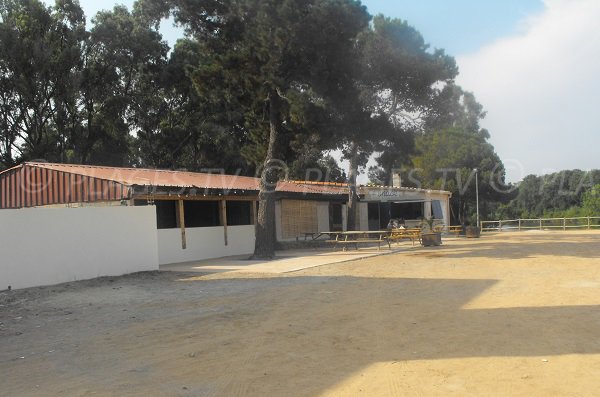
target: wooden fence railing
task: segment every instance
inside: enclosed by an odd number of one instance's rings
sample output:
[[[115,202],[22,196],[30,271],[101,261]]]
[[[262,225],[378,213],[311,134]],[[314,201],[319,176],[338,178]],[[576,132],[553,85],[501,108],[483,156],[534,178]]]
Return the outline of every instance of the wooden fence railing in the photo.
[[[556,230],[586,229],[590,230],[594,228],[600,228],[600,216],[596,217],[584,217],[562,218],[547,218],[506,220],[486,221],[481,221],[481,228],[482,232],[497,231],[513,231],[558,229]]]

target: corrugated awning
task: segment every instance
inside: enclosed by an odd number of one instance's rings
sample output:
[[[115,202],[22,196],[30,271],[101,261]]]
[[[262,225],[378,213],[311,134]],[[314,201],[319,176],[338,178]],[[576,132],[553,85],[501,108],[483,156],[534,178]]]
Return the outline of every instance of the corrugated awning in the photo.
[[[149,169],[127,168],[95,166],[48,163],[34,163],[30,162],[24,164],[33,167],[47,169],[111,181],[128,186],[153,186],[210,189],[224,189],[259,190],[258,179],[244,176],[192,172]]]
[[[19,166],[0,172],[0,208],[18,208],[45,205],[103,201],[111,201],[131,199],[140,186],[148,191],[176,189],[195,190],[212,190],[212,193],[257,195],[260,189],[260,179],[246,176],[151,169],[112,167],[38,162],[26,162]],[[280,193],[287,193],[291,196],[305,195],[309,197],[326,196],[339,198],[348,194],[347,184],[300,181],[279,181],[275,190]],[[419,195],[432,192],[419,189],[405,188],[388,188],[394,195],[403,194]],[[423,202],[425,199],[412,199],[402,200],[400,197],[387,197],[385,201],[377,197],[365,197],[366,201],[415,202]],[[358,192],[362,195],[381,188],[360,187]]]

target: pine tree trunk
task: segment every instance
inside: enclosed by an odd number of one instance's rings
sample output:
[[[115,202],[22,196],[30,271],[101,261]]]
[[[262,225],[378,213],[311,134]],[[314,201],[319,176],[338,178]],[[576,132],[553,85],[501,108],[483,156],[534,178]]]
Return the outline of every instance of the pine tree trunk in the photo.
[[[273,259],[275,255],[276,236],[275,229],[275,192],[279,176],[278,170],[272,163],[279,133],[278,129],[280,120],[280,97],[274,88],[269,94],[268,100],[269,104],[269,115],[270,131],[268,148],[261,175],[259,197],[259,204],[256,229],[255,250],[252,259]]]
[[[358,208],[358,197],[356,181],[358,170],[358,147],[356,143],[352,141],[350,151],[348,180],[349,194],[347,210],[347,231],[353,231],[357,230]]]

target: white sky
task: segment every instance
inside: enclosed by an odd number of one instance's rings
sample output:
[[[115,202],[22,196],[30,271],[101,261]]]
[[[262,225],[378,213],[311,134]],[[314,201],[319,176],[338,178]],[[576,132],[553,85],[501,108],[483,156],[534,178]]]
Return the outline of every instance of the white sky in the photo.
[[[515,182],[530,174],[543,174],[564,169],[584,169],[599,168],[600,138],[598,131],[598,96],[600,81],[597,77],[600,65],[600,0],[545,0],[545,10],[539,15],[531,17],[524,21],[523,32],[517,36],[502,38],[469,55],[456,57],[461,71],[457,82],[466,89],[473,92],[489,113],[482,125],[490,130],[492,143],[507,167],[507,180]]]

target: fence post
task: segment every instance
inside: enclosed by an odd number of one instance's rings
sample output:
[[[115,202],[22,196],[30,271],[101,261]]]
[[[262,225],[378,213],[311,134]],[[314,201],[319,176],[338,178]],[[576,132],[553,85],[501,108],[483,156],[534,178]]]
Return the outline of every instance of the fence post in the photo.
[[[541,218],[540,217],[539,222],[540,231],[543,230],[542,223],[543,222]]]
[[[518,219],[518,231],[521,231],[521,219]]]
[[[499,223],[499,231],[502,231],[502,220],[500,220]]]
[[[590,222],[590,218],[588,215],[587,220],[587,229],[590,230],[591,226]]]
[[[563,231],[566,231],[566,218],[563,218]]]

